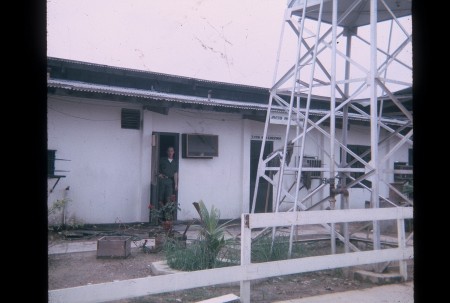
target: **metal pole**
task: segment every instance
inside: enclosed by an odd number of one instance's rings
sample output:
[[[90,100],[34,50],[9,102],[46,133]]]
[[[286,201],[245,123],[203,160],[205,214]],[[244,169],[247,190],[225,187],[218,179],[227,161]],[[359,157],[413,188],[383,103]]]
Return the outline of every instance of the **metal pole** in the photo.
[[[408,140],[413,134],[413,129],[411,129],[405,136],[404,138],[403,138],[394,145],[395,146],[391,148],[388,153],[387,152],[383,158],[382,158],[381,162],[384,162],[388,160],[392,155],[394,153],[402,146],[403,146],[407,139]]]
[[[296,127],[296,137],[299,135],[300,131],[300,118],[301,118],[299,113],[300,111],[300,103],[301,99],[300,96],[297,96],[297,104]],[[295,233],[295,240],[298,240],[298,230],[300,226],[294,226],[294,224],[291,228],[295,229],[291,231],[291,235]],[[304,160],[301,157],[299,148],[294,145],[294,149],[295,148],[297,153],[296,156],[296,160],[300,161]],[[292,244],[290,244],[290,247],[288,255],[291,256],[292,250]],[[294,211],[298,211],[297,206],[296,208],[294,203]],[[300,187],[297,192],[297,194],[301,189]],[[298,198],[296,196],[295,200],[296,202]],[[297,178],[299,173],[301,172],[297,172]],[[290,242],[291,243],[292,243],[294,239]],[[289,238],[293,238],[292,236]]]
[[[412,71],[412,66],[410,66],[403,62],[399,59],[398,58],[394,58],[392,59],[406,68]],[[370,43],[368,41],[361,37],[357,35],[354,36],[359,39],[361,41],[370,46]],[[390,56],[392,56],[383,50],[379,48],[377,48],[378,51],[385,55]]]
[[[379,121],[379,125],[380,125],[386,130],[387,130],[393,134],[397,137],[401,139],[402,139],[405,137],[390,127],[384,124],[383,122]],[[348,105],[353,109],[359,113],[364,116],[370,117],[370,115],[368,115],[363,111],[357,107],[352,104]],[[411,145],[413,145],[413,143],[412,141],[408,139],[406,142]],[[408,125],[409,123],[408,121],[408,123],[402,126],[402,127]]]
[[[393,26],[393,22],[391,19],[390,25],[390,29],[389,34],[387,51],[386,60],[388,60],[389,56],[390,49],[391,45],[392,32]],[[380,110],[378,114],[379,116],[380,121],[382,117],[384,100],[382,99],[380,102]],[[387,77],[387,73],[388,69],[387,68],[384,72],[384,79],[388,78]],[[380,135],[380,131],[381,125],[378,125],[378,132]],[[382,91],[382,95],[384,95],[384,91]]]
[[[392,20],[396,22],[397,24],[401,29],[406,36],[409,36],[408,32],[406,30],[401,23],[400,23],[395,15],[389,7],[385,2],[384,0],[381,0],[382,3],[393,18]]]
[[[370,40],[371,44],[370,57],[370,76],[369,80],[370,92],[370,131],[371,153],[371,160],[374,171],[372,179],[372,186],[371,203],[373,208],[379,208],[379,174],[378,151],[378,126],[377,103],[377,84],[376,80],[377,76],[377,0],[371,0],[370,7]],[[380,250],[380,234],[379,221],[374,220],[373,223],[373,246],[375,250]]]
[[[340,23],[346,19],[350,14],[359,4],[362,0],[359,0],[355,1],[349,6],[345,12],[341,13],[341,14],[337,23]],[[282,85],[285,81],[291,77],[295,66],[292,66],[283,76],[283,77],[272,87],[277,88]],[[319,43],[323,42],[323,41],[328,35],[331,31],[333,29],[329,28],[322,36],[318,42]],[[311,50],[310,50],[306,52],[306,53],[300,60],[301,62],[310,55]],[[304,1],[303,12],[305,9],[307,0]],[[300,37],[301,35],[295,31],[295,27],[293,27],[294,30]],[[289,9],[290,5],[288,5]],[[319,53],[321,52],[320,50]]]
[[[300,147],[300,159],[298,164],[298,168],[296,185],[296,189],[294,203],[294,210],[297,210],[298,202],[298,196],[300,179],[302,170],[305,145],[307,124],[309,119],[308,119],[310,107],[312,92],[312,85],[314,77],[315,67],[317,55],[318,44],[320,32],[321,21],[323,6],[323,0],[320,3],[319,12],[316,31],[315,35],[316,37],[316,42],[314,46],[312,55],[313,57],[310,75],[308,93],[303,124],[303,135]],[[288,255],[290,258],[292,250],[292,233],[291,231],[290,239]],[[302,16],[302,26],[303,24],[304,16]],[[298,44],[301,46],[301,39]],[[304,8],[303,15],[306,13]],[[302,28],[302,35],[303,33],[303,26]],[[301,114],[299,110],[297,113]]]
[[[289,110],[287,125],[285,143],[283,155],[283,163],[281,163],[280,172],[280,180],[282,180],[282,174],[284,173],[284,169],[288,136],[290,127],[291,118],[293,102],[294,97],[299,77],[300,70],[299,65],[299,60],[301,56],[301,43],[303,36],[303,32],[306,10],[306,2],[305,0],[303,7],[302,15],[300,25],[298,40],[296,66],[294,77],[293,90],[291,96],[291,100]],[[297,211],[297,203],[299,187],[299,177],[301,173],[299,170],[297,173],[297,178],[295,190],[294,207],[294,211]],[[291,227],[289,241],[288,256],[290,259],[292,252],[293,238],[294,224]],[[281,195],[280,189],[277,193],[277,212],[279,204]],[[299,159],[300,157],[299,164],[301,168],[302,159],[303,155],[302,154],[303,145],[302,144]],[[297,104],[297,121],[300,119],[299,114],[300,113],[299,106],[299,101]],[[303,130],[307,127],[303,126]],[[299,123],[297,122],[297,128]],[[273,234],[273,238],[274,240],[274,232]],[[273,245],[273,239],[271,244]],[[280,188],[280,183],[278,187]]]
[[[274,85],[276,82],[277,75],[279,66],[279,62],[282,45],[284,35],[285,25],[285,20],[282,21],[282,26],[280,36],[279,43],[277,51],[277,55],[275,67],[273,79],[272,81],[272,85]]]
[[[291,93],[288,114],[288,120],[286,126],[285,136],[284,141],[283,151],[280,163],[280,169],[278,179],[276,201],[276,205],[275,212],[278,212],[279,208],[279,204],[281,196],[281,190],[283,186],[284,173],[287,147],[289,138],[291,120],[292,116],[293,103],[295,92],[297,85],[297,80],[299,72],[299,68],[301,53],[301,43],[303,28],[301,25],[301,34],[299,37],[297,45],[297,54],[293,80],[293,89]],[[305,0],[301,24],[304,24],[304,17],[305,13],[306,1]]]
[[[412,36],[410,36],[404,41],[403,41],[401,45],[393,52],[390,58],[381,64],[379,68],[378,69],[380,73],[389,67],[389,66],[392,62],[397,56],[412,40]]]
[[[254,213],[255,209],[258,190],[260,177],[260,166],[267,166],[263,162],[263,157],[265,146],[266,139],[268,128],[268,123],[270,120],[270,115],[272,104],[273,98],[272,91],[269,99],[269,103],[266,118],[260,154],[258,166],[258,170],[255,185],[253,199],[252,204],[251,213]],[[284,35],[285,23],[283,19],[279,42],[275,67],[273,79],[273,85],[276,80],[279,63],[280,54],[281,52],[282,42]]]
[[[342,130],[342,144],[347,148],[348,128],[348,105],[343,107]],[[349,237],[348,222],[341,223],[341,232],[343,234],[345,241],[344,246],[346,254],[350,251],[348,245],[349,241]],[[346,32],[346,56],[350,58],[351,56],[351,48],[352,32],[347,27]],[[349,209],[349,198],[341,194],[341,209]],[[345,149],[342,149],[341,156],[341,167],[347,167],[347,153]],[[350,62],[346,60],[345,65],[345,80],[350,80]],[[346,189],[346,176],[345,172],[340,174],[341,177],[340,182],[342,187]],[[346,81],[344,88],[345,97],[347,98],[349,94],[349,89],[350,83]]]
[[[327,77],[327,78],[331,80],[331,76],[328,72],[324,66],[319,59],[318,61],[317,59],[317,63],[323,72]],[[342,97],[348,97],[348,95],[345,95],[345,92],[341,92],[343,91],[338,87],[340,86],[336,86],[336,88]],[[307,50],[311,49],[310,48],[306,41],[303,41],[303,43]],[[346,65],[348,62],[349,61],[346,61]]]
[[[335,209],[336,198],[332,191],[334,189],[335,179],[335,122],[336,88],[336,46],[337,16],[337,0],[333,0],[332,7],[332,41],[331,64],[331,88],[330,111],[330,168],[330,197],[329,201],[331,210]],[[336,253],[335,223],[331,223],[331,249],[332,255]]]

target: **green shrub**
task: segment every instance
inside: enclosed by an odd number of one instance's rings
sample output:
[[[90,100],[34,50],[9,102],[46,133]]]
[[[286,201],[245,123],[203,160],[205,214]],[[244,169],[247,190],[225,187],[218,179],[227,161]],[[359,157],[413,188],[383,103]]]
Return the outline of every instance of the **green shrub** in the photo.
[[[202,200],[197,203],[194,201],[194,205],[199,214],[201,227],[198,239],[192,244],[185,248],[180,246],[177,241],[171,240],[167,241],[165,247],[167,263],[171,268],[188,271],[207,269],[230,265],[222,260],[230,260],[236,262],[236,252],[226,246],[231,244],[235,241],[232,239],[226,240],[224,236],[225,231],[230,221],[223,224],[219,224],[220,216],[220,211],[212,205],[209,212]]]
[[[253,263],[264,262],[282,260],[288,259],[289,241],[289,236],[278,235],[277,234],[273,240],[273,247],[272,244],[272,235],[270,234],[253,240],[251,252],[251,259]],[[292,250],[292,257],[299,257],[303,254],[299,243],[294,243]]]

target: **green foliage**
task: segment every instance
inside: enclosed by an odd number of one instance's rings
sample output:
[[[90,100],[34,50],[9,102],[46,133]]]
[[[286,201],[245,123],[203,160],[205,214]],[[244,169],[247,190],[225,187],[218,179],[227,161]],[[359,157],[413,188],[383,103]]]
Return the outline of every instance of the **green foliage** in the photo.
[[[52,229],[54,230],[67,229],[76,229],[82,227],[83,227],[84,223],[83,222],[79,220],[73,215],[72,216],[67,218],[65,215],[64,210],[67,207],[68,203],[72,201],[71,199],[67,198],[62,198],[64,199],[56,200],[48,209],[48,216],[54,215],[58,213],[62,214],[61,222],[54,224],[48,223],[52,225]]]
[[[273,240],[273,246],[272,243],[272,234],[258,238],[252,242],[252,247],[251,254],[252,262],[256,263],[261,262],[267,262],[272,261],[283,260],[288,259],[289,239],[289,236],[278,235],[277,234]],[[299,243],[294,243],[292,249],[292,258],[300,257],[304,256],[306,252],[302,249]]]
[[[71,200],[67,198],[63,198],[65,199],[57,200],[55,201],[49,209],[48,207],[48,216],[49,216],[63,209]]]
[[[224,233],[226,228],[226,224],[219,225],[220,215],[220,211],[212,205],[209,213],[203,201],[199,201],[199,206],[201,221],[201,229],[199,237],[199,242],[202,243],[201,248],[205,258],[207,268],[215,268],[216,258],[222,248],[224,248],[227,243],[224,237]]]
[[[178,242],[172,239],[168,239],[165,244],[166,257],[168,265],[172,268],[180,270],[191,271],[204,269],[209,268],[209,261],[208,256],[204,254],[205,248],[205,243],[198,242],[188,246],[187,248],[183,248]]]
[[[226,240],[224,234],[230,221],[219,225],[220,215],[220,211],[213,206],[208,210],[202,200],[194,204],[200,216],[200,223],[201,229],[197,241],[185,248],[181,247],[176,241],[172,240],[167,241],[165,247],[167,262],[169,266],[176,269],[189,271],[214,268],[228,265],[227,263],[220,261],[221,259],[236,260],[236,253],[231,249],[226,246],[233,244],[233,239]]]
[[[235,250],[231,247],[226,246],[221,250],[219,252],[215,258],[212,258],[208,251],[210,251],[206,246],[206,242],[195,241],[195,242],[186,247],[178,241],[174,239],[168,238],[164,245],[164,249],[166,256],[167,264],[172,268],[185,271],[192,271],[205,269],[222,267],[239,264],[240,255],[239,250]]]
[[[149,205],[149,209],[151,210],[153,216],[154,216],[161,219],[166,221],[170,221],[173,219],[173,215],[176,210],[182,210],[177,203],[172,201],[165,204],[159,203],[159,208],[155,208],[153,205]]]
[[[272,235],[267,235],[253,241],[252,246],[251,254],[252,262],[264,262],[280,260],[287,259],[288,255],[289,241],[289,236],[277,236],[274,238],[273,247],[272,246]]]
[[[84,222],[83,221],[78,219],[74,216],[73,216],[69,218],[65,224],[65,228],[68,229],[78,229],[83,227],[84,226]]]

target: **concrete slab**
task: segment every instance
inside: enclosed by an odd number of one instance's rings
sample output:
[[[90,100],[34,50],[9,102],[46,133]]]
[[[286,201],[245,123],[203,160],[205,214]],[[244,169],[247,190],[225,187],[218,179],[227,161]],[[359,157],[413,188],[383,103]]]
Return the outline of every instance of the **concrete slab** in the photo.
[[[97,249],[97,242],[96,240],[94,241],[87,241],[67,242],[54,245],[48,247],[48,255],[55,254],[70,253],[79,252],[96,251]]]
[[[304,298],[280,301],[274,303],[346,303],[350,302],[367,303],[414,303],[414,291],[413,282],[409,282],[407,283],[395,284],[379,286],[364,289],[323,295]]]
[[[226,295],[220,296],[218,297],[212,298],[205,300],[195,302],[197,303],[227,303],[240,302],[240,297],[237,296],[233,294],[228,294]]]
[[[359,270],[354,272],[354,279],[357,280],[365,282],[369,282],[380,285],[385,284],[389,284],[393,283],[402,282],[403,281],[403,277],[398,273],[378,273],[370,271],[363,270]]]
[[[82,241],[66,242],[52,245],[48,247],[48,255],[56,254],[71,253],[81,252],[96,251],[97,249],[97,240],[92,241]],[[145,240],[141,240],[137,241],[131,241],[131,248],[137,248],[143,245]],[[146,246],[151,249],[155,247],[155,240],[148,238]]]

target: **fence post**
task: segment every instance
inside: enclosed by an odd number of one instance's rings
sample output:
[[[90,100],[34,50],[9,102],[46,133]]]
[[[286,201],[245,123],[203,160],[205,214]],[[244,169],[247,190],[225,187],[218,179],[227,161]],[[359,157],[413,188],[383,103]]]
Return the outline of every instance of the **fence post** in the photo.
[[[242,214],[241,219],[241,260],[240,262],[241,266],[248,265],[251,263],[251,230],[248,225],[249,219],[249,214]],[[250,289],[251,283],[249,280],[245,280],[246,276],[244,272],[241,282],[240,280],[240,298],[241,302],[246,303],[250,303]]]
[[[397,219],[398,239],[398,247],[403,251],[404,251],[406,247],[405,230],[405,223],[403,213],[401,213],[402,217]],[[400,260],[399,261],[399,268],[400,274],[403,278],[405,282],[407,279],[407,261],[404,259]]]

